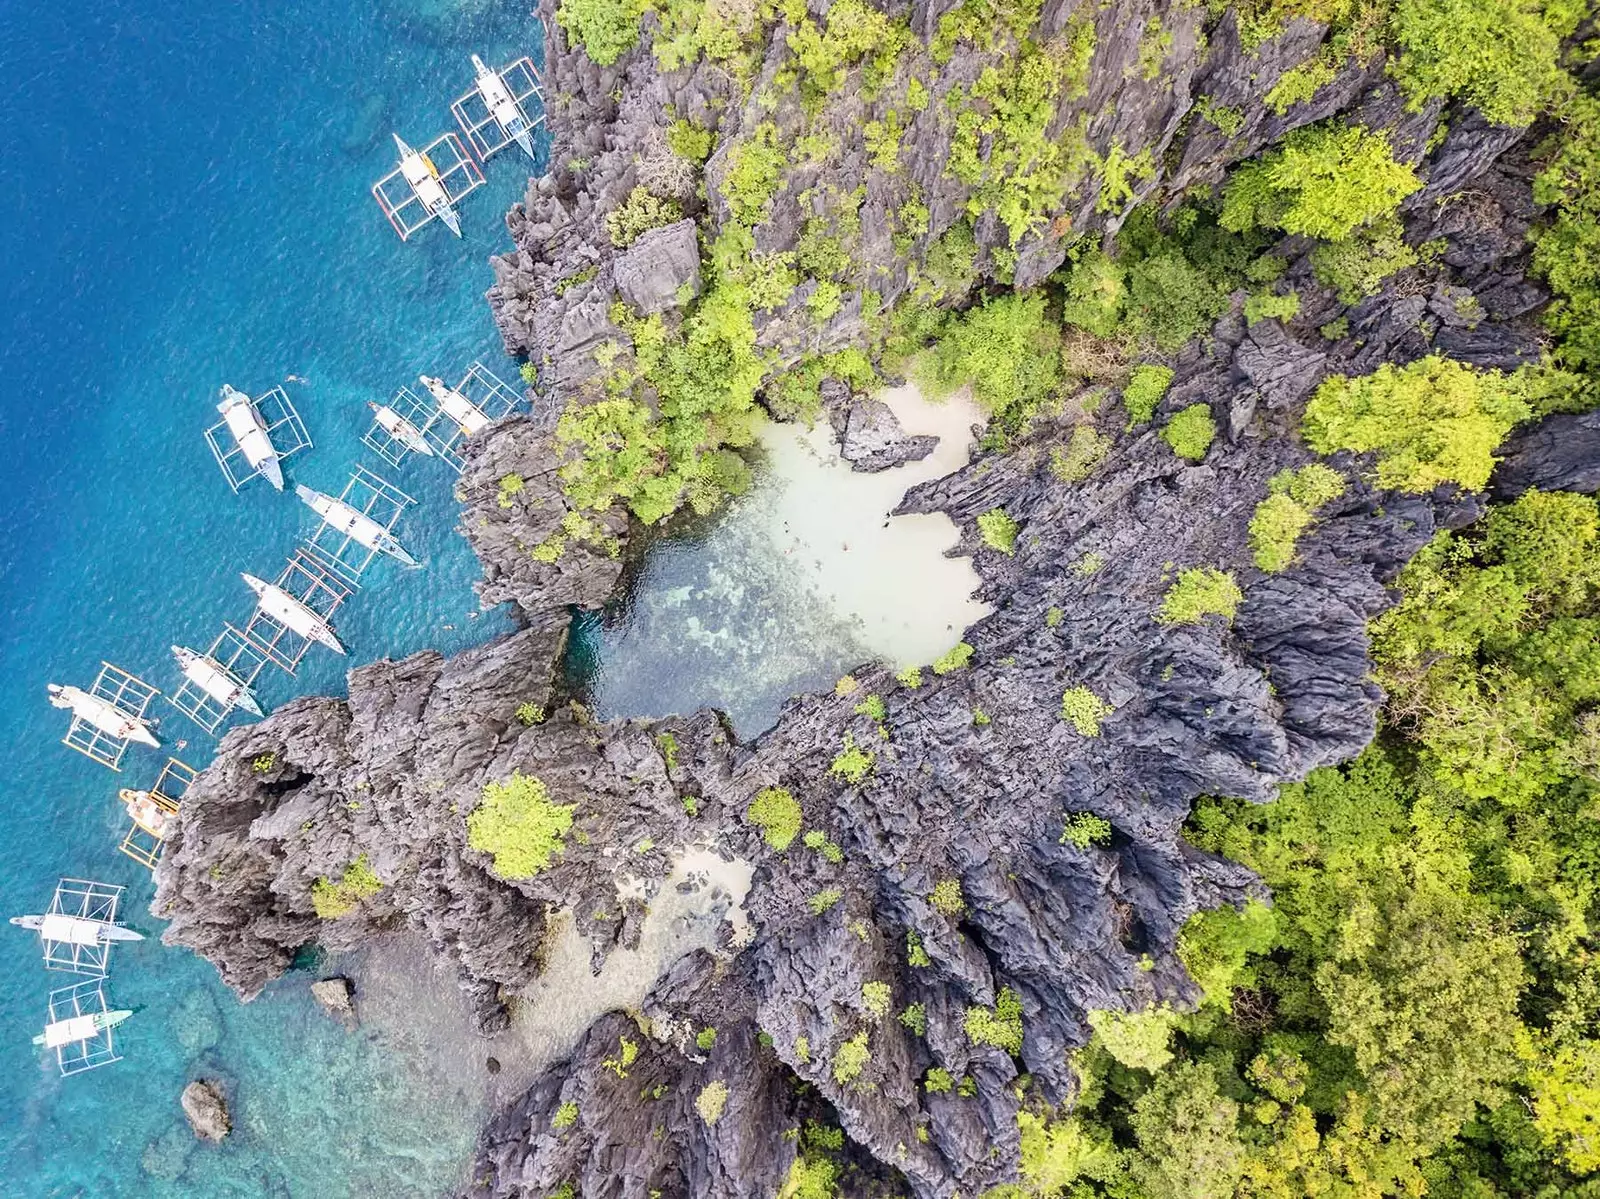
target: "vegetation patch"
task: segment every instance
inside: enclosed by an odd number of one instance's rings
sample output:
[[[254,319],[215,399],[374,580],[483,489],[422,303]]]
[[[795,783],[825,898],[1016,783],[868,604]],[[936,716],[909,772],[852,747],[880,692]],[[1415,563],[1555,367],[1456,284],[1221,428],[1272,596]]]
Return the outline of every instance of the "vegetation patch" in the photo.
[[[1160,623],[1179,625],[1196,624],[1209,615],[1219,615],[1231,622],[1243,597],[1242,592],[1231,573],[1208,567],[1181,570],[1177,581],[1168,589],[1156,618]]]
[[[348,914],[362,901],[379,893],[384,884],[371,868],[366,854],[362,854],[347,865],[336,882],[321,876],[313,882],[311,893],[313,909],[321,919],[335,919]]]
[[[1060,711],[1061,719],[1070,723],[1081,736],[1098,737],[1103,719],[1114,711],[1112,707],[1086,687],[1078,686],[1063,692]]]
[[[1192,462],[1203,460],[1215,437],[1216,428],[1209,404],[1201,401],[1185,408],[1173,415],[1161,432],[1162,438],[1178,456]]]
[[[563,851],[565,834],[570,830],[575,805],[559,805],[551,802],[546,785],[536,777],[515,772],[508,781],[485,784],[479,806],[467,817],[469,846],[492,856],[494,873],[511,880],[533,878]]]
[[[1014,1056],[1021,1053],[1023,1034],[1023,1018],[1020,998],[1007,986],[1001,990],[992,1009],[977,1006],[967,1008],[963,1027],[969,1039],[975,1044],[995,1046]]]
[[[977,519],[977,526],[983,542],[992,549],[1008,556],[1014,556],[1017,536],[1021,526],[1002,509],[997,507],[980,514]]]
[[[760,828],[764,842],[775,852],[785,852],[800,831],[803,817],[800,804],[788,790],[780,787],[770,787],[762,790],[752,799],[745,812],[746,820]]]
[[[1255,562],[1260,569],[1269,573],[1280,572],[1293,563],[1298,539],[1313,523],[1318,508],[1344,494],[1346,484],[1342,476],[1322,463],[1312,463],[1298,470],[1289,469],[1279,472],[1269,483],[1269,494],[1256,508],[1249,525],[1249,538]]]

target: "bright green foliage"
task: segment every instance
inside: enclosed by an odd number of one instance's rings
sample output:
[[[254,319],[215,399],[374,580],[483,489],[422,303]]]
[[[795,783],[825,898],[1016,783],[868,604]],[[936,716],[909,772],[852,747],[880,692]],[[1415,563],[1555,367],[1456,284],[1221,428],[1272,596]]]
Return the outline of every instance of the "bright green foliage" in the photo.
[[[1535,200],[1556,207],[1549,222],[1535,234],[1534,265],[1549,283],[1556,297],[1543,316],[1546,324],[1558,338],[1557,359],[1564,367],[1589,373],[1590,404],[1595,399],[1593,378],[1600,377],[1600,99],[1585,94],[1577,97],[1568,107],[1559,145],[1534,181]]]
[[[602,66],[609,66],[633,46],[637,39],[643,7],[637,0],[560,0],[555,17],[574,45],[581,46],[593,61]]]
[[[766,387],[766,399],[780,419],[812,422],[821,410],[820,386],[823,380],[831,377],[847,383],[856,391],[871,391],[878,385],[878,376],[867,356],[858,349],[848,349],[829,354],[811,356]],[[788,287],[791,291],[796,280],[791,272]]]
[[[909,966],[924,968],[932,965],[931,958],[927,953],[920,936],[915,930],[908,930],[907,935],[907,960]]]
[[[914,1003],[902,1010],[898,1017],[899,1023],[914,1035],[921,1037],[926,1035],[926,1012],[925,1005],[921,1003]]]
[[[979,515],[977,519],[978,530],[985,544],[998,552],[1009,556],[1014,555],[1016,539],[1021,526],[1007,514],[1003,508],[994,508]]]
[[[909,689],[914,690],[920,688],[923,682],[921,668],[913,666],[902,671],[896,675],[896,680]]]
[[[1252,326],[1266,319],[1291,320],[1298,314],[1300,307],[1299,294],[1293,291],[1280,295],[1270,291],[1260,291],[1251,294],[1244,303],[1243,313],[1248,325]]]
[[[1281,146],[1236,169],[1225,190],[1220,222],[1224,228],[1238,232],[1264,227],[1331,240],[1347,238],[1361,226],[1394,214],[1401,200],[1421,186],[1412,168],[1396,161],[1386,138],[1363,129],[1334,123],[1302,128],[1287,135]]]
[[[555,1130],[560,1131],[575,1124],[580,1113],[577,1103],[572,1101],[567,1101],[562,1103],[552,1117],[550,1126]]]
[[[1123,404],[1127,413],[1130,427],[1145,423],[1152,419],[1157,407],[1168,391],[1175,374],[1172,368],[1157,364],[1143,364],[1134,368],[1123,392]]]
[[[1379,681],[1390,691],[1392,707],[1408,718],[1408,731],[1424,748],[1431,771],[1471,797],[1521,805],[1600,758],[1600,723],[1588,711],[1600,692],[1600,514],[1593,499],[1569,494],[1529,492],[1514,503],[1493,510],[1478,531],[1440,534],[1402,573],[1403,603],[1374,622]]]
[[[1116,1061],[1129,1068],[1156,1071],[1172,1061],[1171,1040],[1182,1016],[1163,1003],[1137,1012],[1126,1012],[1111,1010],[1093,1010],[1088,1013],[1087,1020],[1105,1049]]]
[[[363,900],[375,895],[383,888],[383,883],[371,868],[366,855],[362,854],[346,866],[339,881],[331,882],[324,877],[314,880],[311,893],[313,909],[321,919],[334,919],[349,913]]]
[[[964,1020],[964,1028],[968,1037],[974,1044],[991,1045],[1016,1056],[1021,1053],[1023,1034],[1023,1022],[1020,998],[1007,986],[998,993],[994,1008],[968,1007]]]
[[[720,1119],[724,1112],[729,1092],[727,1085],[722,1080],[713,1080],[702,1088],[695,1101],[696,1111],[707,1126],[712,1126]]]
[[[882,697],[874,694],[868,696],[852,710],[857,714],[864,715],[881,724],[886,720],[887,714],[886,704]]]
[[[1390,217],[1379,219],[1357,230],[1349,238],[1320,244],[1312,251],[1311,262],[1318,280],[1336,291],[1342,304],[1354,304],[1366,297],[1377,294],[1383,281],[1399,271],[1414,265],[1419,261],[1418,253],[1404,239],[1404,228],[1398,219]]]
[[[1059,840],[1059,844],[1069,844],[1081,850],[1087,849],[1093,845],[1106,843],[1111,839],[1113,828],[1109,821],[1091,812],[1070,812],[1065,815],[1063,831]]]
[[[928,1094],[944,1094],[949,1093],[955,1083],[948,1070],[941,1067],[933,1067],[928,1070],[924,1080],[924,1088]]]
[[[887,1015],[891,1002],[891,989],[888,983],[880,981],[870,981],[862,984],[861,991],[862,1005],[871,1019],[880,1020]]]
[[[1060,713],[1062,719],[1070,723],[1079,734],[1086,737],[1097,737],[1100,733],[1102,721],[1114,711],[1113,707],[1084,686],[1078,686],[1066,690],[1062,697]]]
[[[850,1084],[860,1075],[863,1069],[871,1060],[867,1032],[863,1030],[839,1046],[833,1058],[832,1073],[834,1080],[842,1086]]]
[[[772,197],[777,189],[783,169],[788,163],[787,151],[779,144],[777,127],[770,122],[762,122],[755,127],[750,137],[734,146],[728,153],[729,168],[720,187],[735,220],[745,225],[755,225],[766,218]]]
[[[872,771],[875,764],[875,755],[857,746],[851,734],[846,733],[843,748],[830,765],[830,773],[836,775],[852,785],[859,785]]]
[[[654,55],[665,70],[675,70],[703,56],[714,62],[726,64],[729,71],[739,77],[748,77],[755,65],[747,60],[740,62],[746,39],[760,29],[754,11],[703,0],[645,0],[646,7],[657,15],[660,25],[653,44]]]
[[[1178,456],[1193,462],[1199,462],[1204,458],[1214,439],[1216,428],[1209,404],[1200,402],[1184,408],[1172,416],[1161,432],[1161,436]]]
[[[946,172],[973,188],[967,211],[975,218],[993,209],[1007,229],[1012,247],[1043,223],[1093,162],[1082,134],[1050,137],[1050,127],[1061,101],[1085,95],[1096,38],[1093,22],[1077,20],[1043,46],[1025,34],[1032,23],[1023,10],[1039,11],[1026,3],[1015,6],[1016,22],[989,22],[980,31],[975,24],[962,31],[962,41],[981,38],[994,55],[967,92],[953,91],[947,100],[955,117]],[[943,18],[933,51],[937,60],[944,32],[989,4],[968,4]],[[1017,44],[1005,47],[1007,24]]]
[[[934,674],[941,676],[961,669],[968,665],[975,651],[972,645],[962,641],[942,655],[930,665]]]
[[[624,204],[606,215],[607,232],[614,247],[624,248],[630,245],[646,232],[676,222],[682,218],[682,209],[675,200],[659,198],[643,186],[635,186]]]
[[[1122,309],[1126,299],[1126,270],[1097,246],[1093,246],[1077,254],[1066,280],[1063,317],[1066,322],[1084,329],[1098,337],[1109,338],[1117,332]]]
[[[1167,592],[1156,618],[1162,624],[1196,624],[1209,615],[1219,615],[1231,622],[1243,597],[1242,592],[1231,573],[1208,567],[1181,570],[1177,580]]]
[[[801,80],[802,96],[814,101],[841,88],[847,69],[870,57],[867,82],[870,90],[893,70],[895,59],[911,38],[904,22],[894,22],[862,0],[837,0],[828,8],[823,27],[807,17],[799,20],[786,41],[802,72]]]
[[[1044,295],[1012,293],[988,300],[951,322],[923,365],[923,380],[933,395],[948,394],[969,383],[977,400],[995,419],[1016,427],[1027,419],[1056,389],[1059,379],[1059,331],[1047,317]]]
[[[834,864],[841,864],[844,859],[843,851],[838,845],[829,839],[823,831],[814,829],[806,832],[803,838],[803,845],[817,852],[827,861]]]
[[[784,852],[799,833],[803,820],[800,804],[786,788],[770,787],[759,792],[748,805],[745,815],[747,820],[761,829],[763,838],[769,848],[777,852]]]
[[[1255,510],[1249,526],[1250,543],[1257,567],[1270,573],[1284,570],[1293,562],[1298,539],[1313,522],[1317,508],[1341,496],[1345,489],[1345,482],[1337,472],[1320,463],[1311,463],[1297,471],[1292,469],[1279,472],[1269,483],[1269,495]]]
[[[686,119],[678,118],[668,128],[666,136],[669,147],[677,156],[691,163],[701,164],[708,158],[714,141],[712,132],[698,126]]]
[[[953,878],[946,878],[937,881],[928,898],[928,902],[938,911],[948,917],[959,917],[966,909],[963,892],[959,879]]]
[[[619,1057],[603,1059],[600,1068],[610,1070],[620,1079],[627,1079],[628,1069],[637,1059],[639,1052],[639,1046],[637,1042],[623,1034],[619,1039]]]
[[[814,916],[820,916],[838,904],[843,898],[842,892],[835,888],[829,888],[818,892],[808,898],[808,907]]]
[[[505,510],[512,507],[516,496],[522,493],[526,483],[520,474],[510,473],[501,477],[498,484],[497,505]]]
[[[254,774],[266,774],[273,770],[276,763],[276,755],[272,751],[256,756],[251,763],[251,769]]]
[[[1096,207],[1102,214],[1122,211],[1134,198],[1137,185],[1149,179],[1154,172],[1154,164],[1150,148],[1146,147],[1136,156],[1129,157],[1118,143],[1113,143],[1101,164],[1102,184]]]
[[[708,1027],[703,1029],[697,1034],[696,1041],[697,1048],[703,1051],[709,1051],[714,1048],[718,1036],[717,1031],[714,1027]]]
[[[550,865],[552,859],[563,851],[565,834],[570,830],[575,805],[559,805],[552,802],[546,785],[536,777],[514,772],[509,780],[485,784],[479,806],[467,816],[468,842],[472,848],[492,855],[494,872],[503,878],[513,880],[531,878]]]
[[[1546,1143],[1559,1149],[1566,1164],[1575,1172],[1590,1172],[1600,1169],[1600,1142],[1595,1134],[1600,1122],[1600,1041],[1585,1040],[1558,1048],[1549,1064],[1532,1081],[1535,1125]]]
[[[1442,483],[1453,482],[1472,491],[1485,487],[1495,460],[1492,453],[1515,424],[1532,414],[1516,379],[1495,371],[1478,372],[1453,360],[1431,355],[1400,369],[1387,363],[1372,374],[1355,380],[1337,376],[1320,385],[1308,406],[1302,427],[1307,441],[1318,453],[1327,454],[1339,449],[1378,453],[1377,478],[1380,486],[1423,493]]]
[[[526,727],[542,721],[545,716],[545,711],[543,706],[528,701],[518,705],[515,711],[515,718]]]
[[[1528,125],[1549,100],[1571,86],[1559,64],[1559,39],[1571,30],[1581,7],[1566,2],[1542,3],[1537,0],[1398,0],[1392,20],[1392,35],[1402,50],[1393,72],[1416,109],[1429,97],[1457,97],[1478,108],[1491,123]]]
[[[1054,446],[1051,451],[1050,470],[1057,478],[1066,483],[1076,483],[1087,478],[1102,465],[1111,448],[1111,439],[1088,423],[1074,426],[1066,447]]]

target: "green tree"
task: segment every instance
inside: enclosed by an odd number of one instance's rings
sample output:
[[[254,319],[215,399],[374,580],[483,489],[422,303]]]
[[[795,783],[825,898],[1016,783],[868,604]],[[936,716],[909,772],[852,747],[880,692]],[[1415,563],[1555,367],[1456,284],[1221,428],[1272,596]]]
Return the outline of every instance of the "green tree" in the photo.
[[[593,61],[602,66],[609,66],[634,45],[638,37],[639,21],[645,7],[637,0],[561,0],[556,12],[556,18],[574,45],[581,46]]]
[[[467,816],[468,844],[475,849],[492,855],[494,871],[503,878],[514,880],[531,878],[550,865],[552,859],[563,851],[565,835],[571,827],[575,806],[552,803],[547,786],[537,777],[516,772],[506,781],[485,784],[479,806]]]

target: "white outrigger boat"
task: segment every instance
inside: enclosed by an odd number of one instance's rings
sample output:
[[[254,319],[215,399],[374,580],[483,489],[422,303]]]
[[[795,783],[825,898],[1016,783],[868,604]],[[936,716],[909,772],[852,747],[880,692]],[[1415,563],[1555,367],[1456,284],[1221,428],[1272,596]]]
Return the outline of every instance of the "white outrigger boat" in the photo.
[[[59,913],[10,917],[9,924],[39,932],[43,939],[81,946],[102,946],[112,942],[144,940],[142,934],[112,922]]]
[[[326,620],[309,607],[280,587],[243,572],[242,578],[258,596],[260,611],[307,640],[313,640],[342,655],[347,652]]]
[[[258,717],[264,715],[261,707],[248,686],[220,664],[208,656],[182,646],[173,645],[171,650],[184,676],[224,707],[237,706]]]
[[[407,449],[425,456],[433,456],[434,452],[420,429],[389,406],[369,401],[368,406],[374,413],[378,426]]]
[[[474,53],[471,57],[476,77],[476,88],[489,112],[506,137],[514,141],[531,160],[535,157],[530,126],[522,110],[499,74],[488,66]]]
[[[222,400],[217,406],[230,432],[251,468],[261,474],[277,490],[283,490],[284,482],[276,451],[268,435],[265,423],[251,398],[226,383],[222,389]]]
[[[462,236],[459,219],[453,207],[449,193],[442,180],[438,169],[428,155],[412,148],[397,134],[392,134],[400,155],[399,169],[403,177],[420,203],[429,214],[440,219],[458,239]]]
[[[316,491],[304,485],[296,485],[296,495],[335,530],[349,537],[366,548],[385,554],[409,567],[416,567],[420,565],[390,532],[369,516],[340,499]]]
[[[488,417],[462,393],[446,385],[442,379],[423,375],[418,378],[428,390],[448,418],[459,427],[463,435],[469,437],[480,431],[490,423]]]
[[[32,1037],[32,1043],[55,1049],[95,1039],[121,1023],[134,1014],[132,1010],[123,1009],[83,1014],[47,1024],[43,1032]]]
[[[140,717],[132,715],[107,700],[74,687],[48,684],[47,691],[52,705],[72,712],[75,716],[111,738],[123,741],[134,741],[152,748],[159,748],[160,743],[151,731],[148,722]]]

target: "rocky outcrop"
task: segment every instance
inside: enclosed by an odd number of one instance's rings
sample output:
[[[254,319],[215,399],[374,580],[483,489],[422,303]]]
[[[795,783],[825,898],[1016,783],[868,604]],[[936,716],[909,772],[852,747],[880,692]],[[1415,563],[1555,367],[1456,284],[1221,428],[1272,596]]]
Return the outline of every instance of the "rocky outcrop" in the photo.
[[[889,406],[881,401],[865,396],[853,397],[843,414],[842,422],[836,421],[841,455],[856,470],[876,472],[928,457],[938,445],[938,437],[907,434]]]
[[[614,282],[621,298],[641,313],[648,315],[681,305],[698,296],[701,290],[700,253],[697,228],[693,220],[685,219],[674,224],[647,232],[616,258],[613,267]]]
[[[187,1084],[180,1097],[181,1106],[197,1138],[214,1143],[221,1142],[231,1131],[231,1119],[225,1095],[220,1084],[213,1080],[197,1079]]]
[[[1491,488],[1498,499],[1513,499],[1530,489],[1578,491],[1588,493],[1600,490],[1600,413],[1592,412],[1579,415],[1558,415],[1515,432],[1501,449],[1502,460],[1491,481]]]
[[[598,605],[616,589],[625,526],[570,512],[561,494],[549,412],[594,372],[616,294],[650,309],[694,290],[684,222],[614,251],[603,218],[649,178],[716,233],[731,141],[759,119],[792,120],[788,98],[746,100],[728,74],[701,65],[666,75],[642,49],[603,69],[568,51],[553,23],[546,77],[557,166],[507,218],[516,249],[497,261],[491,301],[509,350],[531,356],[548,391],[536,416],[504,423],[468,453],[462,526],[485,565],[484,601],[514,600],[529,627],[447,661],[428,653],[352,671],[347,700],[301,699],[230,735],[190,791],[160,873],[155,911],[171,920],[165,939],[205,954],[242,995],[255,995],[310,941],[341,949],[404,927],[455,963],[488,1018],[537,979],[551,916],[568,911],[596,961],[635,942],[675,850],[707,842],[758,865],[746,905],[754,935],[730,964],[701,953],[676,962],[634,1020],[610,1015],[485,1131],[468,1192],[477,1199],[546,1194],[739,1196],[780,1190],[798,1151],[790,1130],[814,1118],[843,1129],[851,1194],[891,1185],[928,1199],[983,1192],[1015,1171],[1019,1068],[1051,1102],[1073,1096],[1069,1053],[1088,1038],[1088,1013],[1195,997],[1174,946],[1194,912],[1261,892],[1246,870],[1190,849],[1179,830],[1197,794],[1268,799],[1280,783],[1355,754],[1372,738],[1378,704],[1365,633],[1401,567],[1438,529],[1467,523],[1482,509],[1473,497],[1386,495],[1361,482],[1363,462],[1335,459],[1352,486],[1323,510],[1290,569],[1268,577],[1253,567],[1245,529],[1273,474],[1310,459],[1291,433],[1319,381],[1437,352],[1488,367],[1537,357],[1540,286],[1526,277],[1525,234],[1533,215],[1524,142],[1461,113],[1430,153],[1438,108],[1407,112],[1378,59],[1348,67],[1310,99],[1277,115],[1262,96],[1319,48],[1326,30],[1303,20],[1247,55],[1229,18],[1203,29],[1203,7],[1160,3],[1097,9],[1094,71],[1051,129],[1085,118],[1088,144],[1152,162],[1126,198],[1102,204],[1096,182],[1016,247],[1015,282],[1036,282],[1062,262],[1066,233],[1106,233],[1141,199],[1218,181],[1229,163],[1293,128],[1340,112],[1387,130],[1428,179],[1403,213],[1408,240],[1440,249],[1434,265],[1397,274],[1377,295],[1348,306],[1315,276],[1307,245],[1288,238],[1277,250],[1302,307],[1293,319],[1246,325],[1240,304],[1180,355],[1160,417],[1205,402],[1223,433],[1200,464],[1177,459],[1151,428],[1125,431],[1120,410],[1097,419],[1111,455],[1084,479],[1066,483],[1047,466],[1083,405],[907,496],[901,511],[951,514],[995,612],[965,634],[971,664],[907,684],[868,664],[854,693],[799,697],[754,744],[738,745],[715,713],[597,725],[553,686],[567,604]],[[834,115],[837,158],[792,164],[755,241],[765,254],[794,248],[824,186],[863,196],[854,256],[884,303],[904,293],[929,244],[964,212],[971,189],[945,175],[940,93],[904,130],[898,174],[869,165],[858,132],[889,103],[855,88]],[[488,785],[535,775],[575,821],[562,851],[534,878],[505,880],[467,832]],[[852,463],[870,469],[924,452],[880,407],[830,383],[823,394]],[[1233,570],[1245,594],[1235,618],[1176,627],[1155,618],[1176,571],[1201,564]],[[1587,479],[1588,459],[1565,447],[1595,430],[1522,434],[1496,480],[1500,490]],[[780,360],[850,343],[863,330],[859,302],[814,329],[799,298],[761,318],[760,340]],[[674,174],[662,131],[673,111],[717,132],[704,202]],[[744,816],[753,796],[772,786],[790,791],[813,838],[774,853]],[[968,1012],[1006,1003],[1022,1013],[1016,1054],[967,1035]],[[1021,526],[1013,556],[984,548],[973,525],[998,506]],[[1084,687],[1110,708],[1097,733],[1062,719],[1063,692]],[[930,212],[927,231],[897,245],[889,229],[914,184]],[[991,213],[977,221],[980,273],[993,278],[1007,233]],[[1169,35],[1154,77],[1138,66],[1148,17]],[[937,86],[970,85],[981,62],[958,46]],[[360,859],[383,886],[352,897],[339,889]],[[1110,831],[1081,842],[1063,835],[1068,819],[1089,814]],[[915,1],[909,22],[924,37],[947,6]],[[1079,14],[1051,0],[1041,20],[1053,36]],[[922,1085],[935,1067],[964,1083],[947,1095]],[[1208,116],[1226,107],[1240,118],[1230,133]],[[722,1106],[698,1102],[714,1084],[728,1088]]]
[[[350,1029],[354,1029],[358,1024],[353,1000],[354,988],[350,980],[343,976],[335,976],[313,982],[309,989],[312,997],[324,1011]]]

